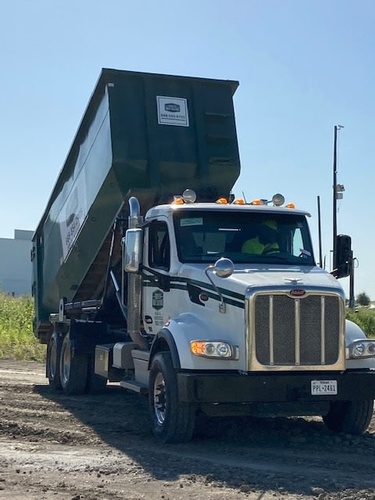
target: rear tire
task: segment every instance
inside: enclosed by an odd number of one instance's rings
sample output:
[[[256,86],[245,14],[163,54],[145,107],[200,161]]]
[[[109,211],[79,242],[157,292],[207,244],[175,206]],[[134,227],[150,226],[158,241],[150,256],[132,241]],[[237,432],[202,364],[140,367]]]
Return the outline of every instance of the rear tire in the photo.
[[[342,432],[357,435],[363,434],[367,429],[370,423],[373,413],[373,400],[366,400],[362,401],[339,401],[331,403],[331,407],[327,415],[323,416],[323,420],[329,429],[334,432]]]
[[[195,406],[190,403],[181,402],[178,400],[177,381],[176,371],[173,366],[170,354],[167,352],[161,352],[156,354],[151,364],[149,380],[149,405],[152,423],[153,434],[165,443],[178,443],[187,442],[191,440],[193,434],[195,422]]]
[[[87,382],[85,390],[88,394],[102,394],[106,391],[107,379],[95,373],[95,355],[90,355],[88,358],[88,365]]]
[[[47,349],[46,366],[46,375],[48,379],[50,386],[55,389],[61,389],[61,385],[60,372],[59,368],[61,351],[62,343],[62,335],[55,331],[54,331],[48,343]]]
[[[87,382],[88,362],[88,356],[83,354],[72,357],[72,346],[69,334],[66,334],[62,343],[60,361],[60,377],[62,389],[66,395],[71,395],[84,394]]]

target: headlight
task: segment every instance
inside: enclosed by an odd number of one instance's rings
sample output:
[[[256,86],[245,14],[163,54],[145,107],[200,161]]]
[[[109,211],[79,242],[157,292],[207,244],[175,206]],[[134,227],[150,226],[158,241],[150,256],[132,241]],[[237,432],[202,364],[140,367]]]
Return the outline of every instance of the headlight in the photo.
[[[230,345],[229,343],[221,341],[211,341],[195,340],[190,342],[190,349],[192,353],[197,356],[205,357],[209,358],[228,359],[238,359],[237,350],[239,349]]]
[[[375,356],[375,341],[367,339],[360,339],[362,340],[357,340],[351,343],[347,348],[348,352],[348,357],[351,359],[366,358]]]

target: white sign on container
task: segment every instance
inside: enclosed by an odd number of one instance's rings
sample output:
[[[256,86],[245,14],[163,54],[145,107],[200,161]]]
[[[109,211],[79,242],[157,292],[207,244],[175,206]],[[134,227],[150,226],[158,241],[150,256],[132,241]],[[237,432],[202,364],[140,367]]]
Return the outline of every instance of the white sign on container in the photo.
[[[189,127],[188,109],[187,104],[187,99],[183,98],[172,97],[162,96],[156,96],[157,102],[158,124],[165,125],[169,125]]]

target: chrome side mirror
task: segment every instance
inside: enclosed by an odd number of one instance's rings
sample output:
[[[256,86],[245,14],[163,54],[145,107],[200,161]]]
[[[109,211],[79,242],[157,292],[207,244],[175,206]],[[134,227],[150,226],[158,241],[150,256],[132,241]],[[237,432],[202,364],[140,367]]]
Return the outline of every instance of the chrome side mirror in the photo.
[[[227,258],[221,258],[216,261],[214,265],[210,265],[205,269],[205,273],[215,290],[219,296],[221,303],[220,301],[219,309],[220,313],[226,313],[226,306],[223,296],[209,274],[209,272],[216,274],[219,278],[228,278],[233,274],[234,268],[233,262]]]
[[[126,272],[131,273],[138,273],[142,259],[143,237],[143,230],[139,228],[132,229],[128,229],[126,232],[126,236],[122,239],[123,255],[123,268]]]

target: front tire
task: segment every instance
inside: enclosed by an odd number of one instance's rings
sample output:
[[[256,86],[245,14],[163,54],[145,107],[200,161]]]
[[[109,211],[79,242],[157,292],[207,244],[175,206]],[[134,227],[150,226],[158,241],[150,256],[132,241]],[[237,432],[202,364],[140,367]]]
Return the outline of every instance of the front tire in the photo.
[[[155,436],[165,443],[176,443],[187,442],[191,440],[193,434],[195,422],[195,407],[190,403],[181,402],[178,400],[177,381],[176,371],[173,366],[170,354],[167,352],[161,352],[156,354],[151,364],[149,380],[149,403],[153,432]]]
[[[61,389],[61,385],[60,372],[59,368],[61,351],[62,343],[62,335],[55,331],[54,331],[48,343],[47,349],[46,366],[46,375],[48,379],[50,386],[55,389]]]
[[[62,389],[66,395],[71,395],[84,394],[87,382],[88,362],[88,355],[78,355],[72,356],[72,345],[69,334],[66,334],[62,343],[60,361],[60,376]]]
[[[366,400],[362,401],[339,401],[333,402],[327,415],[323,416],[323,420],[329,429],[335,432],[343,432],[349,434],[359,435],[364,433],[367,429],[370,423],[373,413],[373,400]]]

